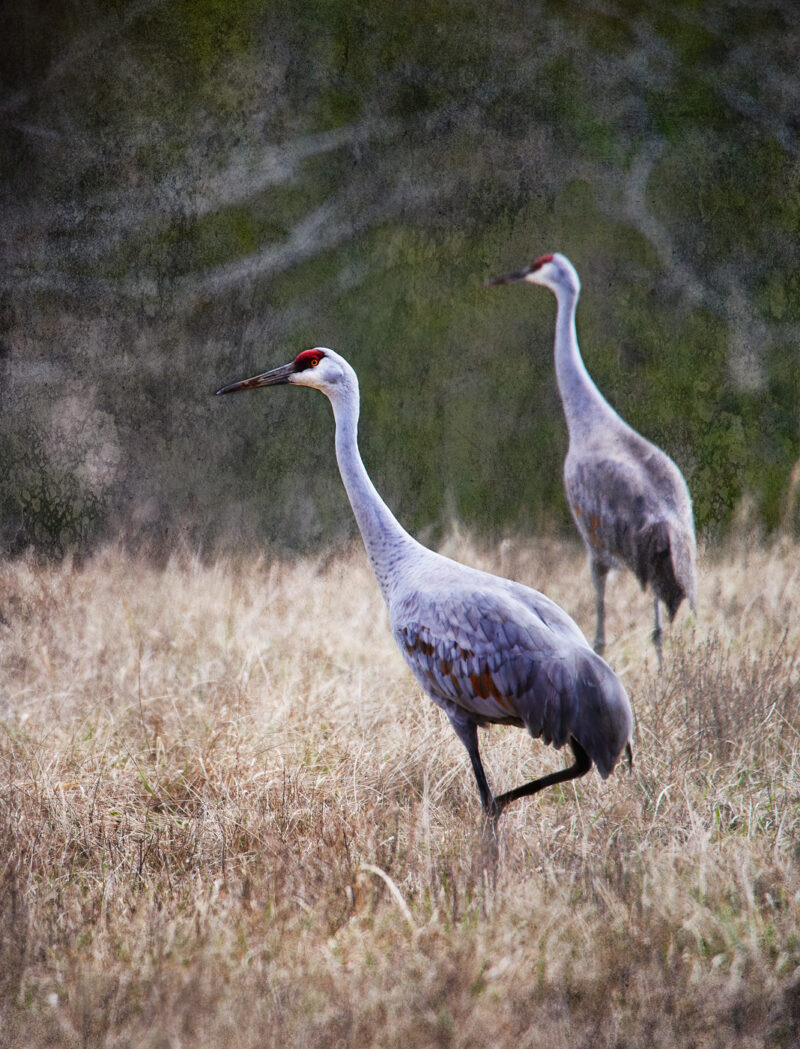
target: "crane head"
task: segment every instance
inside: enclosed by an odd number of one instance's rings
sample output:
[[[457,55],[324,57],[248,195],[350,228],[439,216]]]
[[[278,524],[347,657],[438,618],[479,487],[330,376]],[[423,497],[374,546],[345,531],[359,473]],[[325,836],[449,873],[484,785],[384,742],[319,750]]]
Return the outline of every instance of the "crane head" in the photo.
[[[218,390],[217,395],[233,393],[265,386],[284,384],[303,385],[318,389],[329,395],[335,387],[355,373],[342,357],[328,348],[317,347],[302,352],[291,362],[282,366],[241,381],[233,383]]]
[[[566,289],[576,294],[580,291],[580,283],[577,273],[569,260],[561,253],[542,255],[532,263],[520,270],[512,272],[495,279],[486,282],[485,287],[508,284],[522,281],[547,287],[555,292],[559,289]]]

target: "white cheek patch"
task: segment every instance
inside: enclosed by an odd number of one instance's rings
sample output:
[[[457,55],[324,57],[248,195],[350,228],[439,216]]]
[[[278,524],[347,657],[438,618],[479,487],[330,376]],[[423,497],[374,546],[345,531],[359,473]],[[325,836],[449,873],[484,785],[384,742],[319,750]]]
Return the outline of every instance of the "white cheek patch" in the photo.
[[[306,369],[302,371],[293,373],[289,378],[289,382],[296,385],[316,385],[313,381],[313,371],[316,369]]]
[[[329,385],[330,376],[326,376],[327,368],[326,370],[324,361],[317,365],[305,368],[301,371],[293,373],[290,380],[293,384],[304,385],[319,389],[323,389]]]

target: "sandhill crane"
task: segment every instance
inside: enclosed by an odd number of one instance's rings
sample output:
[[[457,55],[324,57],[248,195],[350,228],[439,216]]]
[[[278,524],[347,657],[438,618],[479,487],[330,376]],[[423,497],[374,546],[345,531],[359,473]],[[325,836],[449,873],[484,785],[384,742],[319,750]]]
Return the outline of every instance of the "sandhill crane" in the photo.
[[[550,288],[556,296],[555,359],[556,375],[569,433],[569,447],[564,466],[566,496],[577,527],[587,548],[596,596],[596,620],[595,651],[602,655],[605,648],[605,586],[609,569],[626,565],[636,576],[644,590],[650,584],[654,597],[654,627],[652,635],[660,668],[662,660],[662,635],[660,601],[666,606],[671,622],[685,596],[694,613],[696,604],[696,543],[691,501],[685,480],[677,466],[666,454],[631,428],[606,401],[587,372],[577,342],[575,319],[580,283],[576,270],[564,254],[545,254],[527,267],[488,282],[489,286],[522,281]]]
[[[630,761],[631,708],[623,685],[606,663],[592,651],[576,624],[558,605],[531,588],[463,565],[422,546],[402,528],[375,489],[362,462],[358,447],[359,387],[355,371],[338,353],[320,347],[302,352],[291,363],[218,390],[220,394],[286,383],[308,386],[322,391],[330,400],[335,418],[335,449],[341,476],[389,615],[393,636],[419,684],[445,713],[468,752],[486,815],[494,821],[510,801],[587,773],[594,763],[603,779],[609,776],[624,748]],[[477,727],[491,723],[514,724],[558,748],[569,742],[575,760],[573,765],[495,797],[490,789],[479,753]]]

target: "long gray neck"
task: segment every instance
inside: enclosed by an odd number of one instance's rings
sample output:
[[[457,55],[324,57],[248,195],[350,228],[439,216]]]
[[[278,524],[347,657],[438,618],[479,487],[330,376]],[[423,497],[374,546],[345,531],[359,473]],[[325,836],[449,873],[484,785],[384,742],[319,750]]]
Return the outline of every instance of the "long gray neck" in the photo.
[[[357,435],[359,408],[358,386],[338,391],[330,397],[336,424],[335,449],[340,473],[364,543],[369,560],[385,600],[388,601],[402,562],[419,544],[403,529],[380,496],[370,479],[359,453]]]
[[[607,420],[619,418],[600,392],[585,367],[578,345],[575,321],[578,294],[574,289],[558,286],[555,291],[558,304],[555,334],[555,365],[557,382],[571,439],[588,434],[601,417]]]

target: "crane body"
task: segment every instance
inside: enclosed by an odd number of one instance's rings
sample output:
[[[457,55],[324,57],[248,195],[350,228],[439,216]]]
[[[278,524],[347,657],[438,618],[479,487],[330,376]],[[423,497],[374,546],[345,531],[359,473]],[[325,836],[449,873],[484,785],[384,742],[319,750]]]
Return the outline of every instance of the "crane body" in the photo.
[[[645,590],[649,585],[654,597],[654,627],[652,635],[660,667],[662,658],[661,602],[665,605],[671,622],[685,597],[694,613],[697,591],[695,530],[689,489],[678,467],[666,454],[627,424],[602,395],[585,367],[578,344],[575,317],[581,282],[568,258],[557,253],[539,258],[529,267],[488,282],[492,285],[523,281],[551,288],[557,299],[554,354],[557,382],[569,433],[569,446],[564,465],[565,492],[572,516],[587,549],[596,597],[595,651],[602,655],[605,649],[605,590],[607,574],[613,568],[629,568]]]
[[[495,819],[510,801],[586,773],[594,764],[603,778],[609,776],[624,749],[630,758],[631,708],[622,682],[590,647],[576,624],[558,605],[529,587],[458,563],[423,546],[402,528],[375,489],[360,458],[357,439],[359,388],[353,367],[332,350],[320,347],[302,353],[287,365],[221,389],[219,394],[283,383],[311,386],[325,392],[332,405],[336,425],[335,446],[341,476],[388,612],[393,636],[417,681],[434,702],[443,709],[468,752],[485,812]],[[517,725],[558,749],[568,743],[575,757],[573,765],[495,797],[489,786],[479,753],[477,728],[492,723]]]

